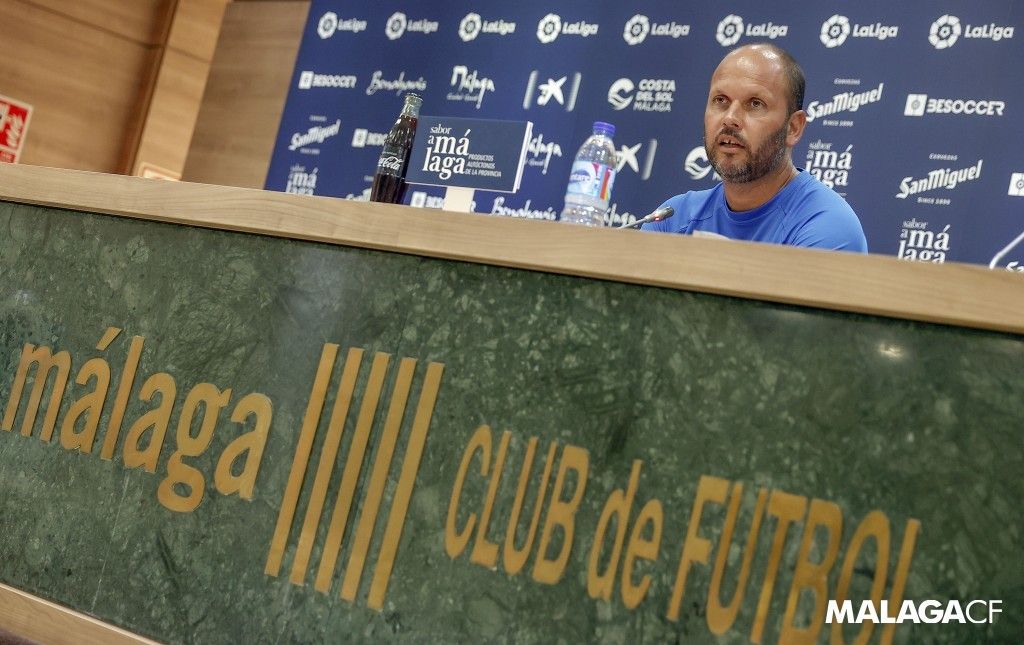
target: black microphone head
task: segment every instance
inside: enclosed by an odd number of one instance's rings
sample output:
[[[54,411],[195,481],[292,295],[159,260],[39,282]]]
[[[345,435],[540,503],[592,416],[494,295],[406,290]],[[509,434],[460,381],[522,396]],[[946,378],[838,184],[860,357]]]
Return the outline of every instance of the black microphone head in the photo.
[[[648,221],[655,222],[660,221],[666,219],[674,214],[674,208],[670,206],[665,206],[665,207],[658,209],[651,214],[651,219]]]

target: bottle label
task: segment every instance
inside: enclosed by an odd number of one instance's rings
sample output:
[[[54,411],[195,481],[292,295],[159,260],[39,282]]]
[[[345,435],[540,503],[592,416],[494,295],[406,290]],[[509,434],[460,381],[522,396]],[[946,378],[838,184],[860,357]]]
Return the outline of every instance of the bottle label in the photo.
[[[566,193],[588,196],[604,201],[609,201],[615,177],[615,169],[600,163],[581,161],[574,161]]]
[[[390,146],[385,146],[379,159],[377,167],[377,172],[395,176],[403,176],[403,170],[404,156],[398,147]]]

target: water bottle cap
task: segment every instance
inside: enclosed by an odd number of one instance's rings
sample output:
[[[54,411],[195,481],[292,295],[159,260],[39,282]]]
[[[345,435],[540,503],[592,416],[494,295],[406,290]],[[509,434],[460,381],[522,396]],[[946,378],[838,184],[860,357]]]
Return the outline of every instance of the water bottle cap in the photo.
[[[593,134],[603,134],[612,137],[614,136],[616,129],[614,125],[606,122],[596,121],[593,125]]]

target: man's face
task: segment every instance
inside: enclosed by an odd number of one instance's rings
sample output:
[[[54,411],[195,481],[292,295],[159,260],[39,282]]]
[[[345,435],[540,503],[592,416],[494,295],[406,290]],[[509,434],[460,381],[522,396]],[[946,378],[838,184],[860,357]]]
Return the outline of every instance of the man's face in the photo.
[[[785,161],[788,149],[799,139],[799,133],[792,133],[788,111],[789,90],[780,61],[770,52],[754,50],[739,50],[728,55],[719,66],[712,77],[704,121],[704,144],[709,159],[716,172],[728,183],[742,183],[755,181],[779,168]]]

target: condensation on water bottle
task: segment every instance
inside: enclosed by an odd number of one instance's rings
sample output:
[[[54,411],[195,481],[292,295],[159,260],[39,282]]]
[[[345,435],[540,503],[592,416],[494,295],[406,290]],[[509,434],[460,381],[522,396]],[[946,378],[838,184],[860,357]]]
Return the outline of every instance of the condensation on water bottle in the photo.
[[[601,121],[594,123],[592,135],[587,139],[579,150],[573,163],[565,198],[565,204],[559,221],[590,226],[603,226],[605,213],[608,209],[616,171],[616,151],[613,141],[615,126]]]

